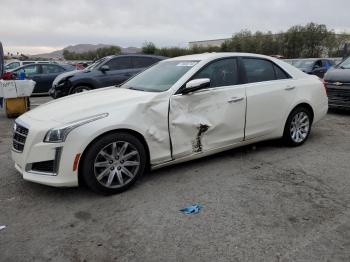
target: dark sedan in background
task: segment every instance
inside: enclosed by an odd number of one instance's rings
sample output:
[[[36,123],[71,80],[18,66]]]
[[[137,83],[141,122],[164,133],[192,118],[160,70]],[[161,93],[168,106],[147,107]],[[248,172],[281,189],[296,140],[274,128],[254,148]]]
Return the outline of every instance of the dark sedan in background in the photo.
[[[329,103],[329,108],[333,108],[346,109],[350,110],[350,57],[341,63],[336,66],[328,71],[325,76],[324,79],[326,86],[328,95]]]
[[[129,55],[107,56],[97,61],[83,70],[76,71],[60,74],[55,80],[49,93],[53,98],[57,98],[72,94],[86,91],[99,88],[121,84],[136,74],[142,71],[146,68],[166,58],[165,57],[149,55],[140,55],[137,54],[133,55]]]
[[[33,94],[47,94],[52,86],[54,79],[59,75],[63,73],[75,70],[75,67],[70,65],[64,64],[30,64],[15,69],[9,72],[13,75],[13,79],[19,78],[20,74],[24,74],[26,79],[30,79],[36,82],[35,88],[34,89]]]
[[[315,75],[321,78],[323,78],[325,73],[329,70],[328,69],[335,65],[334,61],[330,59],[314,59],[310,58],[312,59],[303,59],[297,60],[292,64],[296,67],[306,73],[309,74]]]

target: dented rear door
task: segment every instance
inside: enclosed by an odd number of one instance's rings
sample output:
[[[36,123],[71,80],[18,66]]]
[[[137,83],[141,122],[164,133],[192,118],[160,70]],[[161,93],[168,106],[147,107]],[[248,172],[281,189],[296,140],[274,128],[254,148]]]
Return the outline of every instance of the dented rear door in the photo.
[[[206,78],[211,78],[211,87],[188,94],[175,94],[170,99],[169,122],[169,129],[172,145],[172,151],[174,159],[228,146],[242,141],[244,137],[244,132],[246,105],[245,87],[239,84],[236,59],[222,59],[222,60],[212,63],[191,79]]]

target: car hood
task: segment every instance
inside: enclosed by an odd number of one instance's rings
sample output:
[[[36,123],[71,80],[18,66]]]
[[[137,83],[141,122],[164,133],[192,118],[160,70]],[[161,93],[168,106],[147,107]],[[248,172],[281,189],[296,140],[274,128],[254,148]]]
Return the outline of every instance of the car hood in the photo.
[[[67,123],[78,120],[83,118],[105,113],[117,112],[122,107],[128,107],[142,103],[146,103],[156,97],[159,93],[140,91],[113,87],[106,88],[80,93],[61,98],[42,105],[24,114],[25,117],[40,121],[47,121],[63,123]]]
[[[349,83],[350,81],[350,69],[345,69],[336,68],[329,70],[324,77],[325,81],[332,82],[344,82]]]
[[[70,77],[80,74],[85,73],[90,71],[80,70],[74,70],[72,71],[66,72],[61,74],[57,76],[53,82],[52,86],[54,86],[60,82],[62,80],[68,77]]]

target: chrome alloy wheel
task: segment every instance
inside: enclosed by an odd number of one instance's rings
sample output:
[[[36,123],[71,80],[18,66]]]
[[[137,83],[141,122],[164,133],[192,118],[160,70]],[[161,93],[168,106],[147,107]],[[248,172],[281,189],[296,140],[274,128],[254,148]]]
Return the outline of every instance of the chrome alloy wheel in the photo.
[[[94,162],[94,170],[95,176],[98,182],[105,187],[110,188],[119,188],[124,186],[131,182],[136,175],[139,169],[140,165],[140,155],[137,149],[131,144],[127,142],[123,141],[118,141],[109,144],[102,149],[97,155]]]
[[[291,122],[290,131],[291,139],[296,143],[300,143],[304,141],[307,137],[309,132],[310,127],[310,123],[309,116],[304,112],[298,112],[293,118]]]

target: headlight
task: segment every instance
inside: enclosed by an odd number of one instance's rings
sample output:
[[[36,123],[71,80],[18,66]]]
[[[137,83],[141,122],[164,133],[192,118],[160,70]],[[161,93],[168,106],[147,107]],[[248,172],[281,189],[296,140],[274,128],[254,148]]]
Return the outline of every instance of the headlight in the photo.
[[[65,79],[61,79],[57,84],[53,84],[53,86],[57,88],[58,87],[59,88],[64,86],[67,85],[68,79],[69,78],[63,78]]]
[[[60,80],[57,84],[56,86],[59,87],[64,86],[66,83],[67,79],[62,79],[64,80]]]
[[[64,142],[68,134],[74,129],[85,124],[89,123],[108,116],[108,112],[103,114],[97,115],[82,119],[69,123],[63,126],[51,129],[48,131],[44,139],[44,142],[55,143],[57,143]]]

